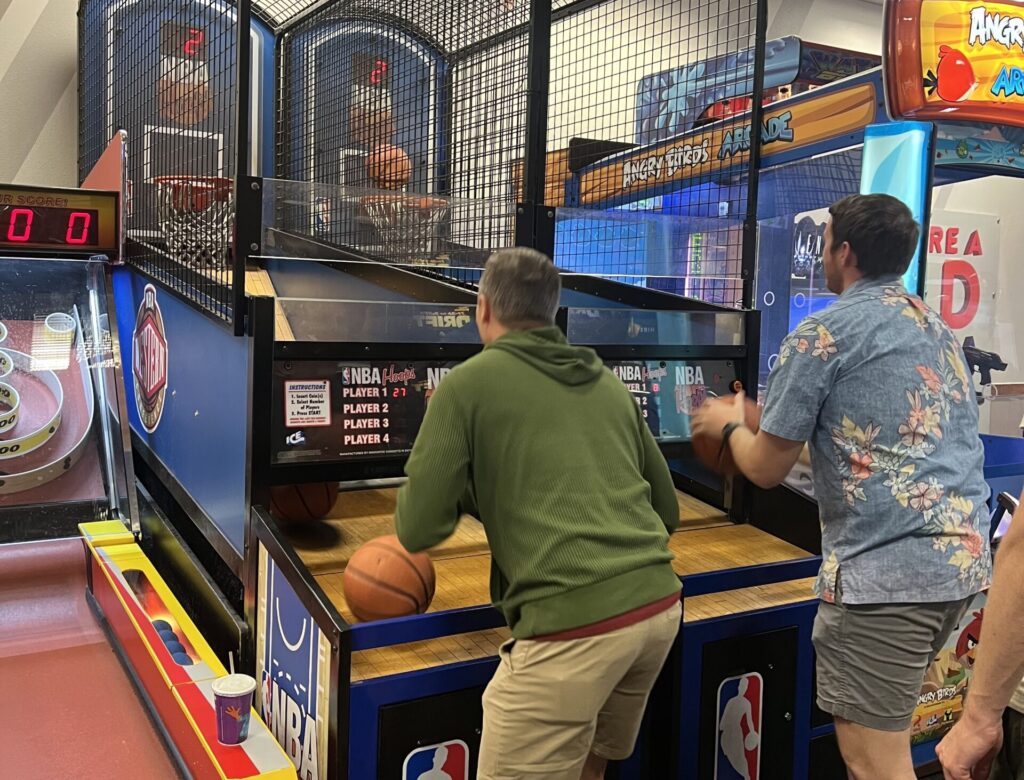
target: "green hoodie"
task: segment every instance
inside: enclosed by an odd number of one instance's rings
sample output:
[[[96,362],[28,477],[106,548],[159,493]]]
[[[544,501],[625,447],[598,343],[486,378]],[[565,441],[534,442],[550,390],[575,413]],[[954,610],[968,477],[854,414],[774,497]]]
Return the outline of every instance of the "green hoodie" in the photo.
[[[432,397],[405,471],[410,479],[399,493],[395,521],[399,538],[408,550],[419,551],[439,543],[453,533],[462,510],[480,518],[492,552],[491,596],[517,638],[551,634],[595,623],[662,599],[681,589],[667,546],[668,533],[678,525],[679,507],[669,470],[631,394],[590,349],[569,346],[558,327],[509,332],[447,375]]]

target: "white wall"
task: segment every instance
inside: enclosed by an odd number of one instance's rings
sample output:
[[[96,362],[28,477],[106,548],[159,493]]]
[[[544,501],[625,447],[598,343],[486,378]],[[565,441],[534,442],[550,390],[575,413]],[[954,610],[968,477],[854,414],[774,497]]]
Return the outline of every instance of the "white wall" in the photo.
[[[77,186],[77,0],[0,0],[0,139],[0,182],[60,186]]]
[[[807,41],[876,55],[881,54],[883,10],[881,0],[769,0],[769,39],[793,34]]]

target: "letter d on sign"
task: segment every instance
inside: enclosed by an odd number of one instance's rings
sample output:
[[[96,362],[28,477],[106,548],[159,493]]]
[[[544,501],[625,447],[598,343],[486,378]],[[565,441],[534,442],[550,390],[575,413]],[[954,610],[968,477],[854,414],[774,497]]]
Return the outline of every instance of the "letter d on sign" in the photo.
[[[951,329],[958,330],[967,327],[973,320],[979,308],[981,291],[979,277],[973,265],[965,260],[951,260],[944,263],[942,268],[940,309],[942,318]],[[963,285],[964,293],[963,305],[954,312],[953,307],[955,284],[958,280]]]

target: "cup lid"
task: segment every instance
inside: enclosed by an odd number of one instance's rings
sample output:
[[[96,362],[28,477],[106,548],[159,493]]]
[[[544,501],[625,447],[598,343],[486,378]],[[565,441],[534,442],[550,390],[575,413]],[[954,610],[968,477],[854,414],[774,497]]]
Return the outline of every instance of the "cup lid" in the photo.
[[[236,673],[227,675],[219,678],[213,681],[212,686],[213,692],[218,695],[231,696],[238,696],[250,693],[256,690],[256,680],[252,677],[248,675]]]

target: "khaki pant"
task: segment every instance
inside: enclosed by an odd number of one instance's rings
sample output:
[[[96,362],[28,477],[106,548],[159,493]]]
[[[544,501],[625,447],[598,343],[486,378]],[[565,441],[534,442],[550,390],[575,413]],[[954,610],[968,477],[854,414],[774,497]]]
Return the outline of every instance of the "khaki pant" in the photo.
[[[589,752],[610,760],[622,760],[632,754],[649,694],[679,631],[682,606],[677,605],[635,625],[603,635],[575,640],[553,641],[511,640],[501,647],[499,666],[483,697],[484,722],[477,780],[578,780]]]

